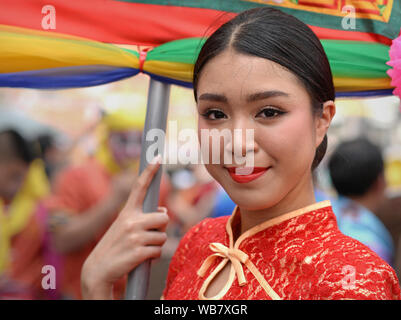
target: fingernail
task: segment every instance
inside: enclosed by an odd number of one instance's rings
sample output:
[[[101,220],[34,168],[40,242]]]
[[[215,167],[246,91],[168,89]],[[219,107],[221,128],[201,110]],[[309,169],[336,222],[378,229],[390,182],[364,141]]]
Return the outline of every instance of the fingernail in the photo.
[[[157,156],[152,159],[150,163],[153,164],[158,164],[156,163],[160,164],[162,160],[162,158],[160,154],[157,155]]]
[[[158,207],[158,212],[167,214],[168,211],[166,207]]]

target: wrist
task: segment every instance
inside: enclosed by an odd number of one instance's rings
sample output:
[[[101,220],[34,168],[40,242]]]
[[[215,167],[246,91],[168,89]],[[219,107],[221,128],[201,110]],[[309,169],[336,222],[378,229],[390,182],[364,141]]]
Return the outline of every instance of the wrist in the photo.
[[[93,270],[85,261],[85,263],[82,269],[81,276],[81,284],[82,296],[84,300],[113,300],[113,285],[105,281],[98,277],[95,270]]]

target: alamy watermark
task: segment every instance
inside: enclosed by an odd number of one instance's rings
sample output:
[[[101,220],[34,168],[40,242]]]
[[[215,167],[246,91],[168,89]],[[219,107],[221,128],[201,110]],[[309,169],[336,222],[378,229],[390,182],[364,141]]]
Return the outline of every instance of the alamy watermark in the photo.
[[[199,136],[197,130],[191,129],[183,129],[178,131],[178,126],[177,121],[168,121],[168,127],[170,143],[165,151],[165,132],[160,129],[151,129],[146,133],[145,140],[149,143],[146,153],[146,159],[149,163],[158,154],[164,155],[162,163],[167,164],[220,164],[237,166],[241,167],[236,174],[245,175],[252,173],[254,165],[254,129],[236,129],[232,130],[226,129],[219,130],[214,128],[212,129],[201,129]]]
[[[42,278],[41,284],[43,289],[45,290],[56,289],[56,269],[54,266],[50,265],[45,265],[44,267],[43,265],[41,272],[46,275]]]
[[[346,290],[352,290],[356,288],[355,281],[356,283],[356,270],[354,266],[349,265],[345,265],[342,269],[342,273],[344,276],[341,281],[342,288]]]
[[[342,28],[346,30],[351,30],[349,29],[355,30],[356,28],[356,11],[354,6],[350,5],[345,5],[347,6],[342,7],[342,13],[345,13],[346,15],[342,20],[341,22]]]
[[[56,10],[54,6],[52,5],[45,5],[44,7],[43,5],[41,12],[44,16],[43,16],[41,21],[41,25],[44,30],[55,30],[56,28]]]

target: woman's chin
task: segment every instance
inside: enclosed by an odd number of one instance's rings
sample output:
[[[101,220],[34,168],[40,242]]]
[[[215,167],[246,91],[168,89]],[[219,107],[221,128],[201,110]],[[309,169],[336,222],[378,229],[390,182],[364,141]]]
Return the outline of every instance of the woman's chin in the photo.
[[[271,207],[276,203],[272,197],[261,196],[260,192],[254,192],[247,190],[248,191],[234,192],[230,192],[229,196],[235,204],[244,209],[253,211],[260,210]]]

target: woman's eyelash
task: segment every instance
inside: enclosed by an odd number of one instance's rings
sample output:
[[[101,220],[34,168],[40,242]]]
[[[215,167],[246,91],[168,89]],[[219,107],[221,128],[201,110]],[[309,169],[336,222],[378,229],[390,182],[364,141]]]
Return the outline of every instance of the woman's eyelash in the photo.
[[[274,118],[281,115],[286,113],[286,112],[276,109],[277,108],[266,107],[259,111],[256,116],[257,117],[259,116],[263,118]],[[200,115],[203,117],[209,120],[216,120],[223,119],[227,118],[227,117],[223,111],[216,109],[208,109]]]
[[[203,115],[201,116],[209,120],[216,120],[220,119],[227,118],[225,114],[221,111],[217,109],[208,109],[200,115]],[[214,115],[214,118],[211,118],[211,115]]]
[[[264,115],[262,117],[266,118],[270,118],[279,116],[285,113],[285,112],[282,111],[274,108],[263,108],[261,111],[260,110],[256,116],[260,115]]]

